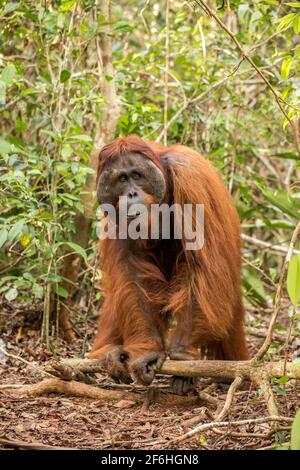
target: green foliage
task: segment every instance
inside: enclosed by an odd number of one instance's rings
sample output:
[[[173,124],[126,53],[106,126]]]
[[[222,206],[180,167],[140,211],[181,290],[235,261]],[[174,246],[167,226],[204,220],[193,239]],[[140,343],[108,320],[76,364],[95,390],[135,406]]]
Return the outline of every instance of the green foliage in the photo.
[[[0,246],[2,250],[0,257],[0,269],[2,276],[0,283],[0,291],[8,301],[21,300],[43,299],[47,284],[63,299],[68,295],[60,284],[62,279],[59,273],[67,246],[87,260],[87,252],[77,245],[69,241],[74,229],[74,217],[76,212],[82,212],[81,192],[86,176],[93,172],[88,163],[93,144],[93,136],[100,118],[103,100],[99,91],[99,79],[90,70],[90,62],[96,51],[96,38],[103,27],[103,20],[94,21],[95,5],[88,6],[88,1],[79,6],[77,1],[41,2],[11,2],[0,2],[0,12],[2,35],[0,41],[0,106],[2,134],[0,140]]]
[[[289,264],[288,270],[287,281],[287,287],[290,298],[293,305],[295,307],[299,304],[300,300],[300,254],[293,256]]]
[[[91,255],[77,245],[70,245],[75,213],[82,211],[81,192],[86,176],[92,172],[88,164],[104,101],[100,91],[101,80],[114,80],[122,106],[117,134],[136,133],[152,140],[162,139],[163,125],[166,51],[165,2],[121,1],[112,3],[113,52],[115,76],[102,77],[99,72],[97,41],[107,28],[105,18],[94,0],[57,0],[53,2],[31,1],[0,1],[0,109],[2,134],[0,138],[0,293],[10,300],[42,299],[48,285],[64,300],[68,295],[61,285],[60,271],[66,247],[78,253],[87,261]],[[295,171],[300,169],[299,158],[292,134],[274,98],[258,75],[245,60],[240,63],[241,56],[232,40],[203,11],[187,2],[175,2],[170,5],[170,43],[168,89],[168,144],[179,142],[193,147],[208,156],[222,175],[237,203],[243,231],[249,235],[276,245],[287,243],[300,213],[300,193]],[[298,2],[283,3],[273,0],[249,2],[235,0],[231,2],[232,15],[229,19],[224,8],[218,12],[282,99],[282,105],[292,121],[299,118],[299,69],[300,47],[294,37],[300,27]],[[274,293],[274,288],[267,279],[276,280],[274,273],[278,273],[278,258],[267,251],[245,243],[244,256],[248,263],[244,271],[244,288],[248,300],[263,307]],[[289,284],[294,285],[294,273]]]
[[[243,283],[247,297],[251,300],[252,303],[262,307],[266,307],[266,293],[264,288],[263,281],[257,274],[253,269],[245,268],[243,271]]]
[[[291,450],[300,450],[300,410],[298,410],[296,414],[292,425],[291,438]]]

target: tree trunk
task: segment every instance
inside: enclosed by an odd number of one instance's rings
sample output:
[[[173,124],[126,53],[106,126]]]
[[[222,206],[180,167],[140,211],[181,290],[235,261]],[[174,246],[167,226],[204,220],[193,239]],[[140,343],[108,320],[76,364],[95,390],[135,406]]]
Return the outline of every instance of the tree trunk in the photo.
[[[111,26],[107,25],[105,31],[96,38],[96,45],[98,62],[100,90],[104,101],[101,119],[96,134],[94,148],[90,156],[89,165],[96,173],[97,167],[99,150],[106,144],[113,140],[120,111],[120,106],[117,98],[114,80],[109,79],[114,76],[114,71],[112,63],[112,51]],[[62,277],[65,278],[63,287],[68,291],[68,301],[66,305],[61,305],[58,309],[60,327],[64,336],[67,341],[72,342],[75,338],[70,319],[70,304],[72,295],[76,287],[76,283],[81,266],[82,258],[77,254],[71,253],[71,248],[64,259],[64,265],[62,269]],[[92,221],[94,217],[95,196],[96,184],[96,174],[89,175],[86,178],[85,184],[83,188],[81,200],[84,207],[84,213],[76,213],[75,222],[75,232],[72,241],[86,249],[89,241]],[[99,0],[96,4],[105,17],[107,22],[111,23],[111,10],[110,0]]]

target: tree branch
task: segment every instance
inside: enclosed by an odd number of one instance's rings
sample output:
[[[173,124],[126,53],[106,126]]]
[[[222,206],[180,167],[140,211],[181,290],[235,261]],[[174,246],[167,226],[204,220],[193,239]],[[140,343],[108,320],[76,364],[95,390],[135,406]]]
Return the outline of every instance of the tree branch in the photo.
[[[221,379],[234,380],[237,376],[245,380],[251,380],[256,383],[260,384],[264,381],[266,376],[282,377],[284,374],[285,361],[272,362],[266,363],[254,363],[253,360],[245,361],[200,360],[182,361],[166,360],[157,373],[162,374],[189,377],[217,378]],[[103,365],[100,360],[94,359],[67,359],[60,362],[65,366],[72,368],[74,372],[87,373],[89,374],[105,372]],[[300,365],[290,363],[286,363],[286,375],[292,379],[300,379]],[[75,376],[68,376],[60,375],[60,378],[67,380],[73,380]],[[48,363],[47,372],[51,374],[51,367],[53,367],[53,361]],[[53,375],[58,376],[56,369]]]

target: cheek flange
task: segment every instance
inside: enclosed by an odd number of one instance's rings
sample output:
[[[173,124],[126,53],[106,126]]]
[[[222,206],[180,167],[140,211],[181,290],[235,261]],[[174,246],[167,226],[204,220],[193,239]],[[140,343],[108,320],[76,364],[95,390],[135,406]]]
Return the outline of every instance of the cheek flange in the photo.
[[[118,193],[117,187],[113,188],[113,186],[111,183],[110,178],[107,171],[106,171],[102,174],[101,174],[98,182],[97,191],[97,198],[99,203],[102,204],[114,204],[118,199],[117,191]]]

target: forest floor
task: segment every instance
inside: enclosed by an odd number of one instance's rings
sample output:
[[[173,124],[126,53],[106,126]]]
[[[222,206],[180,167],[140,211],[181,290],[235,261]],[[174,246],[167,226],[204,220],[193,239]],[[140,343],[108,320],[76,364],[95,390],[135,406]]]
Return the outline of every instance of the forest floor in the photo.
[[[16,305],[3,300],[0,305],[0,448],[13,448],[13,444],[3,444],[4,440],[82,449],[252,449],[273,448],[289,441],[289,429],[281,425],[273,426],[268,423],[260,424],[250,424],[237,427],[232,425],[217,432],[211,430],[194,436],[175,445],[169,441],[185,433],[196,425],[212,421],[216,408],[224,403],[226,392],[222,386],[206,379],[199,380],[198,390],[206,389],[211,399],[207,402],[200,401],[192,406],[188,403],[177,406],[172,405],[168,407],[147,401],[146,395],[143,403],[131,400],[107,401],[79,398],[54,394],[37,397],[18,396],[14,394],[14,390],[2,387],[8,384],[25,384],[36,383],[44,379],[43,363],[55,355],[40,343],[41,306]],[[226,420],[232,421],[267,416],[266,405],[261,391],[249,385],[236,392],[234,401]],[[87,348],[95,330],[96,318],[87,320],[81,306],[74,312],[73,319],[78,340],[71,346],[59,339],[57,358],[82,357],[83,347],[83,337],[87,338]],[[300,388],[299,384],[291,383],[285,385],[274,382],[273,387],[282,416],[295,416]],[[268,310],[258,312],[250,308],[247,314],[248,339],[253,353],[257,349],[263,338],[270,315]],[[270,352],[276,357],[283,354],[284,335],[277,331],[277,338]],[[121,388],[108,378],[97,374],[97,381],[101,388],[116,389]],[[169,378],[160,376],[154,380],[161,392],[171,394],[168,388]],[[299,340],[295,339],[288,352],[290,358],[297,356],[300,348]],[[287,327],[282,319],[281,327]],[[133,390],[129,385],[124,389]],[[283,319],[287,317],[285,308]]]

